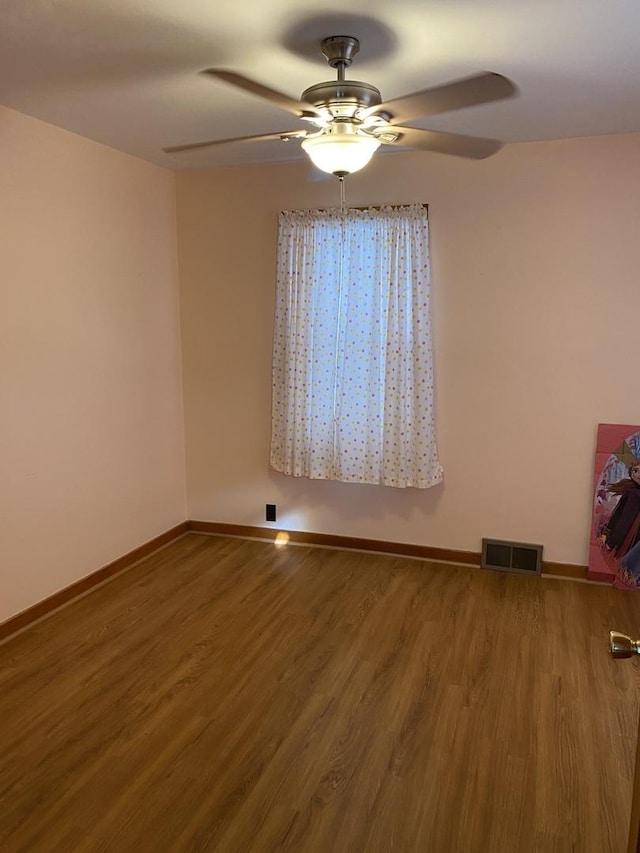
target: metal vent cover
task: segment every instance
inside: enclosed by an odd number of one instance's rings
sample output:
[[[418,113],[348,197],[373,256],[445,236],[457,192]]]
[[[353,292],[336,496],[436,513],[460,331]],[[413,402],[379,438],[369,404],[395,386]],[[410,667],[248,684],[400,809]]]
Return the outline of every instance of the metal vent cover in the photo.
[[[541,545],[482,538],[481,568],[540,575],[542,570],[542,556],[543,546]]]

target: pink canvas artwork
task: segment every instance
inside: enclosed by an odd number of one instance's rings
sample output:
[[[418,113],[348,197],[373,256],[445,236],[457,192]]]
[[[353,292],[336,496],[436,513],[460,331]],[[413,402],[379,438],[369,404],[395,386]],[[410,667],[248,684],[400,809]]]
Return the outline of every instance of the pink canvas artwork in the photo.
[[[640,426],[599,424],[595,459],[593,513],[590,538],[588,578],[595,580],[610,582],[622,589],[640,589]]]

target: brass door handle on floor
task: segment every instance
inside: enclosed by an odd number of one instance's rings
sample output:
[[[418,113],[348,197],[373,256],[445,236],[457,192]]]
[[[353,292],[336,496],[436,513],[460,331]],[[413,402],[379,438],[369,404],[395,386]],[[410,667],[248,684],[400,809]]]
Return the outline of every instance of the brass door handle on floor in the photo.
[[[633,640],[628,636],[615,631],[610,631],[610,650],[612,657],[619,659],[631,657],[640,653],[640,640]]]

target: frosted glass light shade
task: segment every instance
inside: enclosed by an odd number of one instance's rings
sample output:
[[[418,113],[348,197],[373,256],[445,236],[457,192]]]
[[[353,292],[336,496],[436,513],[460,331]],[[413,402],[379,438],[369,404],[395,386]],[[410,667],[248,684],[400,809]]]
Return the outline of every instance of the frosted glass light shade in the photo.
[[[302,141],[301,145],[316,166],[323,171],[341,176],[355,172],[363,168],[370,160],[373,154],[381,143],[373,137],[354,134],[322,134],[324,135],[310,137]]]

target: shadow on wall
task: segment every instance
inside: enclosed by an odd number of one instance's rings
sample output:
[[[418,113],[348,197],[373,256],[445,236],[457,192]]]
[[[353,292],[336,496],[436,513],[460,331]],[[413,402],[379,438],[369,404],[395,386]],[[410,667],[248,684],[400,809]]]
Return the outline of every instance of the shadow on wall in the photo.
[[[314,531],[305,520],[308,514],[317,517],[319,511],[326,510],[347,522],[370,521],[388,521],[392,518],[408,521],[418,516],[428,517],[436,514],[445,486],[443,482],[429,489],[402,488],[354,483],[344,483],[326,480],[312,480],[302,477],[296,478],[269,471],[269,480],[273,485],[274,500],[279,503],[278,520],[283,526],[304,531]],[[381,527],[379,538],[384,539],[384,532]]]

